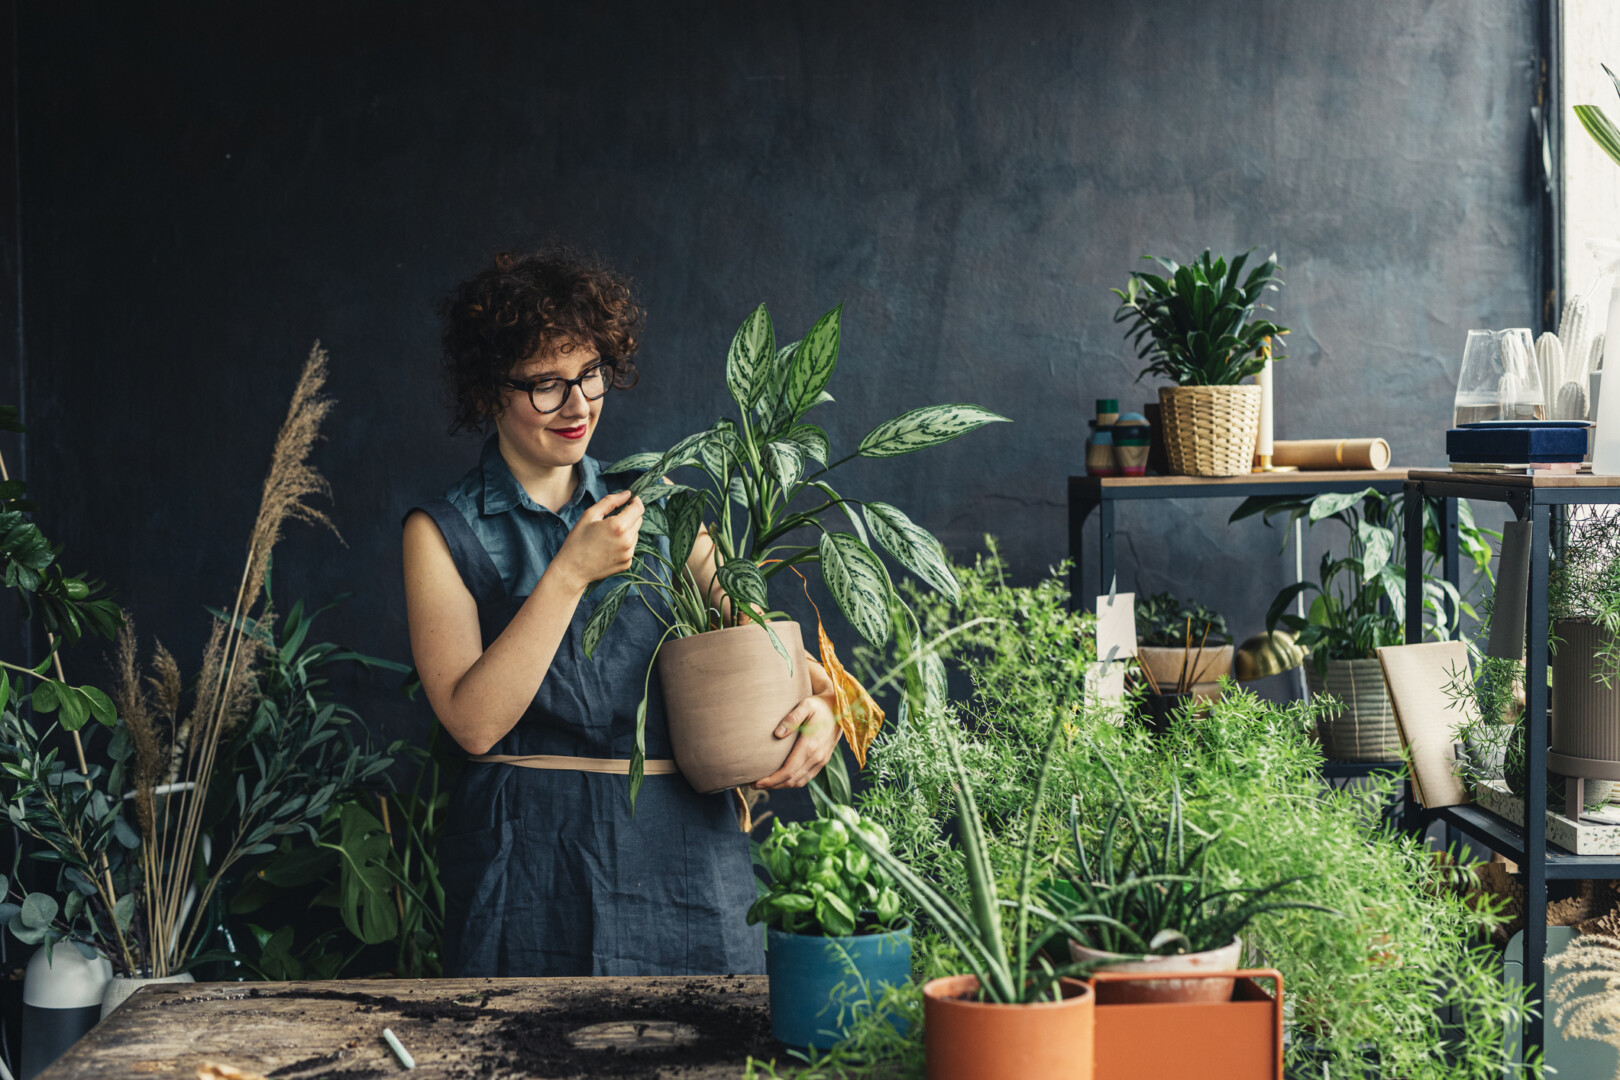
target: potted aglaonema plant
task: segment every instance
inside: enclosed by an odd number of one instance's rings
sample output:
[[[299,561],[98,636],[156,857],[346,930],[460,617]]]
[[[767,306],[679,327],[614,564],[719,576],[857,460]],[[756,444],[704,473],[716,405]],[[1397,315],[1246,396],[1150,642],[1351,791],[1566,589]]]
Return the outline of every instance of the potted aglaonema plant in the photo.
[[[1258,916],[1281,910],[1297,909],[1336,914],[1332,908],[1284,897],[1304,879],[1290,878],[1253,888],[1220,888],[1212,878],[1207,859],[1220,834],[1200,836],[1188,847],[1179,784],[1173,783],[1168,817],[1158,821],[1143,819],[1118,776],[1109,768],[1119,798],[1106,819],[1097,848],[1090,852],[1084,843],[1077,797],[1070,807],[1077,866],[1050,890],[1053,908],[1072,917],[1082,914],[1103,915],[1067,942],[1073,961],[1092,964],[1100,971],[1150,975],[1236,971],[1242,967],[1242,931]],[[1099,984],[1099,1003],[1220,1002],[1232,999],[1234,979],[1168,978]]]
[[[931,587],[953,600],[958,590],[942,545],[892,504],[846,497],[830,485],[828,475],[854,458],[888,459],[932,447],[1004,418],[971,403],[916,408],[873,427],[849,455],[833,460],[827,431],[803,417],[831,397],[826,391],[839,353],[841,307],[822,316],[801,341],[777,349],[771,320],[763,303],[742,323],[728,351],[725,381],[739,411],[663,452],[635,454],[611,465],[609,473],[642,473],[630,488],[648,503],[635,567],[609,582],[584,632],[584,649],[591,656],[627,598],[647,603],[666,624],[656,657],[676,763],[693,788],[707,793],[753,782],[781,767],[793,741],[774,737],[775,726],[810,691],[803,632],[771,604],[770,587],[783,570],[819,565],[822,581],[857,633],[874,646],[917,640],[917,619],[895,589],[873,543]],[[824,628],[817,633],[821,657],[838,693],[840,724],[860,763],[884,714],[838,662]],[[715,580],[698,581],[687,563],[703,531],[715,545]],[[642,778],[646,700],[643,696],[630,768],[632,806]],[[942,663],[930,653],[907,676],[908,688],[944,680]],[[834,531],[828,523],[836,513],[851,531]]]
[[[1164,444],[1173,473],[1201,476],[1234,476],[1252,471],[1262,394],[1260,386],[1239,384],[1262,370],[1275,342],[1286,330],[1264,319],[1253,318],[1257,310],[1270,310],[1261,300],[1262,293],[1280,287],[1275,254],[1242,276],[1248,253],[1227,262],[1207,251],[1186,266],[1165,258],[1155,258],[1167,276],[1132,271],[1126,288],[1112,290],[1121,302],[1113,321],[1130,323],[1125,334],[1147,365],[1138,378],[1158,374],[1176,385],[1159,389]]]
[[[848,823],[833,817],[790,826],[777,817],[772,834],[760,845],[760,857],[771,877],[770,887],[747,912],[749,925],[765,923],[772,1032],[776,1039],[794,1048],[826,1048],[843,1036],[856,1015],[886,987],[907,983],[911,966],[911,930],[902,912],[902,901],[887,875],[850,837],[851,830],[861,830],[874,845],[887,851],[888,839],[880,825],[851,817]]]
[[[924,985],[925,1053],[929,1080],[1047,1080],[1089,1080],[1094,1074],[1095,992],[1079,978],[1100,966],[1094,962],[1053,963],[1048,946],[1087,927],[1113,921],[1107,914],[1072,910],[1059,915],[1039,900],[1036,851],[1041,814],[1055,751],[1065,729],[1061,713],[1052,721],[1030,804],[1021,862],[1014,880],[1015,898],[1001,900],[969,774],[950,724],[938,723],[934,736],[945,747],[956,789],[959,836],[970,891],[965,903],[914,872],[867,829],[858,828],[855,812],[813,789],[818,808],[850,827],[850,837],[894,882],[960,956],[970,972],[931,980]],[[1119,887],[1126,892],[1143,886],[1134,881]],[[912,722],[928,723],[927,713]]]

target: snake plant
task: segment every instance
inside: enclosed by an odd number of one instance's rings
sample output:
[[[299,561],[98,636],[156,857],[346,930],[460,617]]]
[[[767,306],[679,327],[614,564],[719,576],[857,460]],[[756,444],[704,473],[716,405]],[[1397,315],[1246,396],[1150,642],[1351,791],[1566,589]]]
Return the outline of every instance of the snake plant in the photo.
[[[1147,365],[1137,378],[1159,374],[1180,386],[1233,385],[1263,369],[1268,344],[1288,331],[1267,320],[1251,318],[1257,310],[1269,308],[1259,301],[1263,292],[1280,288],[1275,253],[1242,277],[1249,253],[1238,256],[1229,263],[1206,250],[1198,258],[1183,266],[1167,258],[1144,256],[1162,265],[1168,277],[1140,271],[1132,272],[1125,290],[1111,290],[1121,301],[1113,321],[1130,323],[1125,334]]]
[[[871,428],[851,453],[834,460],[827,430],[804,419],[811,410],[833,400],[826,390],[839,358],[842,306],[824,314],[801,340],[778,349],[769,313],[763,303],[747,316],[733,338],[726,360],[726,384],[738,411],[679,441],[665,453],[636,453],[609,466],[608,473],[641,473],[629,488],[647,503],[635,567],[610,581],[584,632],[584,651],[591,656],[629,597],[639,597],[664,624],[664,638],[690,636],[726,625],[715,593],[728,598],[732,622],[744,617],[762,625],[790,668],[794,661],[768,623],[779,613],[770,596],[775,578],[790,569],[819,564],[822,580],[851,625],[868,643],[881,648],[893,635],[904,644],[917,640],[917,620],[895,588],[873,542],[936,591],[954,600],[959,590],[940,542],[892,504],[846,497],[829,483],[828,474],[855,458],[888,459],[934,446],[1005,418],[973,404],[942,404],[913,409]],[[716,581],[698,581],[685,565],[704,527],[715,544]],[[907,691],[919,695],[927,684],[942,693],[944,666],[930,653],[907,678]],[[632,806],[641,783],[648,667],[630,767]],[[822,632],[822,659],[841,692],[851,683],[831,656],[831,643]],[[845,730],[860,761],[876,723],[861,731]],[[850,529],[836,532],[827,522],[836,512]],[[663,482],[672,475],[692,483]],[[666,553],[655,538],[668,538]]]

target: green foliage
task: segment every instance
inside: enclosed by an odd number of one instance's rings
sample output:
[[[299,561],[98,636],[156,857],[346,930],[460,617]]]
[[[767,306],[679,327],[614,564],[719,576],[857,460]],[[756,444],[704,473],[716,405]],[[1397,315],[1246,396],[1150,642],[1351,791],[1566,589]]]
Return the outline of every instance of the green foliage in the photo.
[[[606,584],[586,631],[586,653],[591,656],[632,593],[665,624],[665,637],[694,635],[724,625],[718,598],[729,600],[733,622],[741,615],[761,624],[778,614],[769,595],[774,577],[789,568],[820,564],[824,583],[852,627],[872,646],[883,647],[909,616],[872,541],[911,573],[948,596],[956,591],[947,558],[939,542],[892,505],[843,497],[824,477],[854,458],[890,458],[938,445],[985,425],[1007,419],[973,404],[946,404],[914,409],[872,428],[850,455],[832,462],[827,431],[803,420],[808,411],[832,399],[825,389],[836,367],[841,339],[841,306],[819,318],[802,340],[778,349],[770,316],[762,303],[742,322],[726,355],[726,384],[739,413],[684,438],[662,454],[636,453],[609,466],[610,475],[642,471],[630,487],[647,505],[636,567]],[[698,581],[685,563],[704,522],[716,546],[717,582]],[[644,762],[640,721],[632,758],[630,795],[633,808]],[[662,482],[682,468],[697,471],[692,484]],[[849,524],[851,532],[833,532],[828,523],[836,512]],[[790,667],[796,661],[766,625],[772,641]],[[667,557],[653,538],[668,537]]]
[[[1110,290],[1122,300],[1113,321],[1130,323],[1125,333],[1141,359],[1148,361],[1139,378],[1156,373],[1181,386],[1231,385],[1258,373],[1264,365],[1264,345],[1289,331],[1264,319],[1251,319],[1257,310],[1271,310],[1260,301],[1263,292],[1280,288],[1275,254],[1252,269],[1246,278],[1241,273],[1250,253],[1236,257],[1230,264],[1207,251],[1185,266],[1166,258],[1144,256],[1162,265],[1168,278],[1143,271],[1132,272],[1125,290]]]
[[[865,824],[852,811],[848,822],[834,818],[789,825],[777,817],[772,833],[761,845],[760,857],[772,880],[769,888],[750,908],[746,919],[751,926],[761,922],[786,933],[841,937],[896,929],[901,923],[901,900],[884,871],[851,838],[852,830],[866,830],[872,844],[887,851],[887,838],[880,826]]]
[[[1163,592],[1136,599],[1135,610],[1137,639],[1140,645],[1168,647],[1196,647],[1201,644],[1218,645],[1231,642],[1231,635],[1224,616],[1195,601],[1179,602],[1172,593]]]
[[[1507,1063],[1501,1032],[1526,1014],[1525,992],[1502,985],[1499,956],[1478,943],[1500,916],[1470,908],[1418,839],[1392,830],[1381,814],[1400,781],[1376,779],[1360,790],[1329,789],[1318,776],[1322,753],[1311,737],[1318,717],[1310,705],[1273,706],[1230,685],[1221,699],[1158,736],[1085,704],[1083,681],[1035,658],[1072,618],[1058,577],[1029,588],[1008,586],[990,561],[957,572],[964,598],[979,598],[1005,618],[980,625],[954,657],[972,692],[933,714],[886,727],[872,748],[858,809],[887,830],[894,858],[941,889],[960,896],[970,889],[971,862],[982,864],[1000,889],[1016,887],[1035,827],[1031,876],[1055,887],[1077,825],[1088,853],[1098,850],[1124,787],[1143,821],[1169,821],[1176,800],[1190,845],[1211,837],[1201,864],[1213,891],[1238,890],[1248,898],[1277,882],[1296,881],[1289,897],[1345,913],[1341,918],[1294,908],[1257,913],[1244,931],[1245,944],[1283,972],[1289,990],[1290,1065],[1322,1076],[1324,1054],[1330,1075],[1357,1076],[1367,1053],[1377,1056],[1382,1074],[1420,1080],[1497,1080]],[[921,1032],[911,1030],[904,1050],[858,1024],[849,1042],[807,1075],[882,1075],[912,1067]],[[915,914],[914,958],[918,975],[970,966],[931,911]],[[968,816],[960,801],[962,775],[968,778],[984,853],[973,861],[946,823]],[[940,603],[919,606],[924,633],[936,633],[971,611]],[[1031,818],[1029,809],[1046,771],[1046,787],[1064,799]],[[1009,964],[1018,955],[1004,937]]]
[[[1256,496],[1245,500],[1229,518],[1230,523],[1259,513],[1268,524],[1285,515],[1284,548],[1295,521],[1305,519],[1310,526],[1330,519],[1346,529],[1348,553],[1340,556],[1331,550],[1323,554],[1317,580],[1291,584],[1279,592],[1267,612],[1267,631],[1274,631],[1279,623],[1296,632],[1298,645],[1311,651],[1312,662],[1325,674],[1327,661],[1372,658],[1377,648],[1405,642],[1406,569],[1396,558],[1402,553],[1405,495],[1386,495],[1369,488],[1353,493],[1329,493],[1313,496]],[[1424,503],[1422,591],[1427,631],[1440,641],[1458,634],[1461,616],[1479,617],[1470,602],[1450,583],[1437,576],[1442,553],[1442,539],[1434,507]],[[1471,558],[1478,576],[1491,580],[1489,538],[1500,534],[1476,526],[1469,503],[1458,499],[1460,556]],[[1298,595],[1316,593],[1304,618],[1286,611]]]
[[[1574,109],[1576,116],[1583,127],[1605,153],[1618,164],[1620,164],[1620,129],[1606,115],[1600,107],[1588,105],[1575,105]],[[1620,78],[1605,65],[1601,65],[1614,83],[1620,93]]]

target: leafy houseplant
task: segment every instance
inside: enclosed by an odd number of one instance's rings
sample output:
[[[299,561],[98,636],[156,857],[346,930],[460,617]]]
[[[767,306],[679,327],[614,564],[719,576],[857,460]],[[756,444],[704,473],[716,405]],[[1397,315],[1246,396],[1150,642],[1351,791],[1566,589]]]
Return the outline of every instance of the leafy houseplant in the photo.
[[[1313,693],[1330,693],[1344,704],[1321,729],[1328,756],[1343,760],[1388,760],[1400,754],[1399,736],[1375,649],[1405,642],[1406,569],[1396,561],[1404,518],[1405,495],[1384,495],[1369,487],[1360,492],[1320,494],[1313,497],[1259,496],[1249,498],[1228,518],[1230,523],[1259,513],[1267,523],[1285,515],[1289,526],[1302,518],[1311,525],[1332,520],[1345,528],[1347,553],[1325,552],[1316,581],[1295,582],[1279,591],[1266,615],[1268,633],[1281,623],[1297,633],[1297,644],[1310,652],[1311,664],[1306,673]],[[1441,640],[1455,637],[1463,614],[1478,618],[1474,608],[1455,586],[1437,576],[1441,554],[1440,526],[1431,507],[1424,506],[1423,605],[1428,633]],[[1458,500],[1459,549],[1473,561],[1476,572],[1489,580],[1491,551],[1487,538],[1496,534],[1479,528],[1466,501]],[[1286,611],[1298,596],[1315,593],[1305,617]]]
[[[1189,849],[1181,787],[1172,780],[1170,809],[1163,821],[1144,820],[1117,774],[1109,770],[1119,797],[1104,824],[1099,845],[1088,855],[1077,796],[1071,806],[1070,821],[1077,864],[1053,892],[1054,908],[1076,915],[1095,912],[1109,917],[1086,930],[1085,941],[1069,940],[1070,955],[1077,961],[1119,960],[1102,971],[1163,972],[1238,970],[1241,950],[1239,934],[1260,915],[1291,909],[1340,914],[1322,905],[1281,897],[1302,882],[1300,878],[1287,878],[1257,887],[1223,888],[1214,880],[1208,858],[1221,833],[1196,835]],[[1105,984],[1100,991],[1103,1000],[1154,1001],[1229,1000],[1233,986],[1229,980],[1166,980]],[[1124,960],[1122,953],[1146,954],[1140,961]]]
[[[1612,160],[1620,165],[1620,131],[1599,106],[1587,105],[1575,105],[1574,111],[1582,126]],[[1620,91],[1620,80],[1606,65],[1602,65],[1605,72],[1615,84],[1618,93]]]
[[[1180,602],[1171,593],[1159,593],[1139,599],[1135,611],[1139,663],[1161,694],[1185,695],[1197,687],[1204,691],[1221,676],[1230,674],[1233,660],[1231,637],[1224,616],[1194,601]]]
[[[790,747],[772,737],[773,725],[803,696],[791,683],[801,655],[784,643],[782,631],[798,632],[795,624],[775,621],[770,586],[782,571],[819,563],[823,582],[860,637],[880,647],[894,634],[905,644],[914,639],[915,618],[897,594],[872,542],[946,596],[957,587],[939,542],[892,504],[844,497],[824,477],[855,458],[888,459],[940,444],[1004,418],[975,405],[949,404],[912,409],[871,429],[851,454],[833,460],[828,433],[803,417],[831,397],[826,391],[840,352],[841,307],[822,316],[801,340],[778,349],[771,321],[763,303],[744,320],[728,350],[725,381],[739,412],[679,441],[665,453],[637,453],[610,466],[609,473],[643,472],[630,488],[648,503],[636,567],[607,584],[583,637],[590,656],[629,597],[645,603],[666,625],[659,658],[678,764],[700,790],[716,790],[757,779],[780,765]],[[680,672],[702,649],[740,650],[763,640],[782,658],[788,679],[762,675],[773,700],[741,701],[735,686],[728,694],[703,681],[689,687]],[[860,762],[884,715],[838,663],[825,632],[820,632],[821,658],[838,692],[840,726]],[[758,750],[738,771],[716,776],[703,766],[709,740]],[[717,573],[714,581],[697,581],[685,564],[704,528],[714,542]],[[643,697],[630,769],[632,806],[643,778],[645,701]],[[923,659],[907,677],[907,691],[918,696],[938,666]],[[661,481],[682,468],[696,471],[695,486]],[[835,533],[826,521],[836,510],[851,530]],[[699,638],[722,628],[734,634],[729,640]]]
[[[1620,766],[1612,746],[1612,731],[1620,719],[1620,582],[1620,517],[1606,509],[1569,520],[1549,568],[1548,599],[1551,692],[1550,741],[1547,768],[1561,775],[1608,779]]]
[[[1262,293],[1280,288],[1275,254],[1242,276],[1249,252],[1228,261],[1206,252],[1185,266],[1163,257],[1154,258],[1168,276],[1132,271],[1125,289],[1112,290],[1121,301],[1113,321],[1127,323],[1126,336],[1147,365],[1139,376],[1160,375],[1176,385],[1159,389],[1165,447],[1172,472],[1204,476],[1227,476],[1250,472],[1261,399],[1260,387],[1237,384],[1263,370],[1275,340],[1288,331],[1266,319],[1253,317],[1264,308]]]
[[[767,925],[767,955],[773,1035],[790,1047],[825,1046],[844,1031],[866,1000],[886,986],[901,985],[909,979],[911,962],[910,929],[902,915],[902,900],[887,876],[849,835],[859,828],[876,846],[887,849],[887,839],[879,825],[861,822],[857,816],[849,821],[826,817],[806,824],[784,825],[779,817],[772,833],[761,846],[760,856],[771,877],[770,887],[749,910],[748,923]]]

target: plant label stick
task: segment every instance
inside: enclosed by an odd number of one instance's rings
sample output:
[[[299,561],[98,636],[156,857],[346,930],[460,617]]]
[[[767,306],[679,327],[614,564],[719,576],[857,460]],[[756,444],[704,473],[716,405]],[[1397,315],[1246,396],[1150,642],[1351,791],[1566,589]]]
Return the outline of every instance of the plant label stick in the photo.
[[[1111,595],[1097,597],[1097,657],[1099,661],[1110,661],[1127,659],[1135,656],[1138,652],[1134,608],[1134,593],[1116,593]]]

